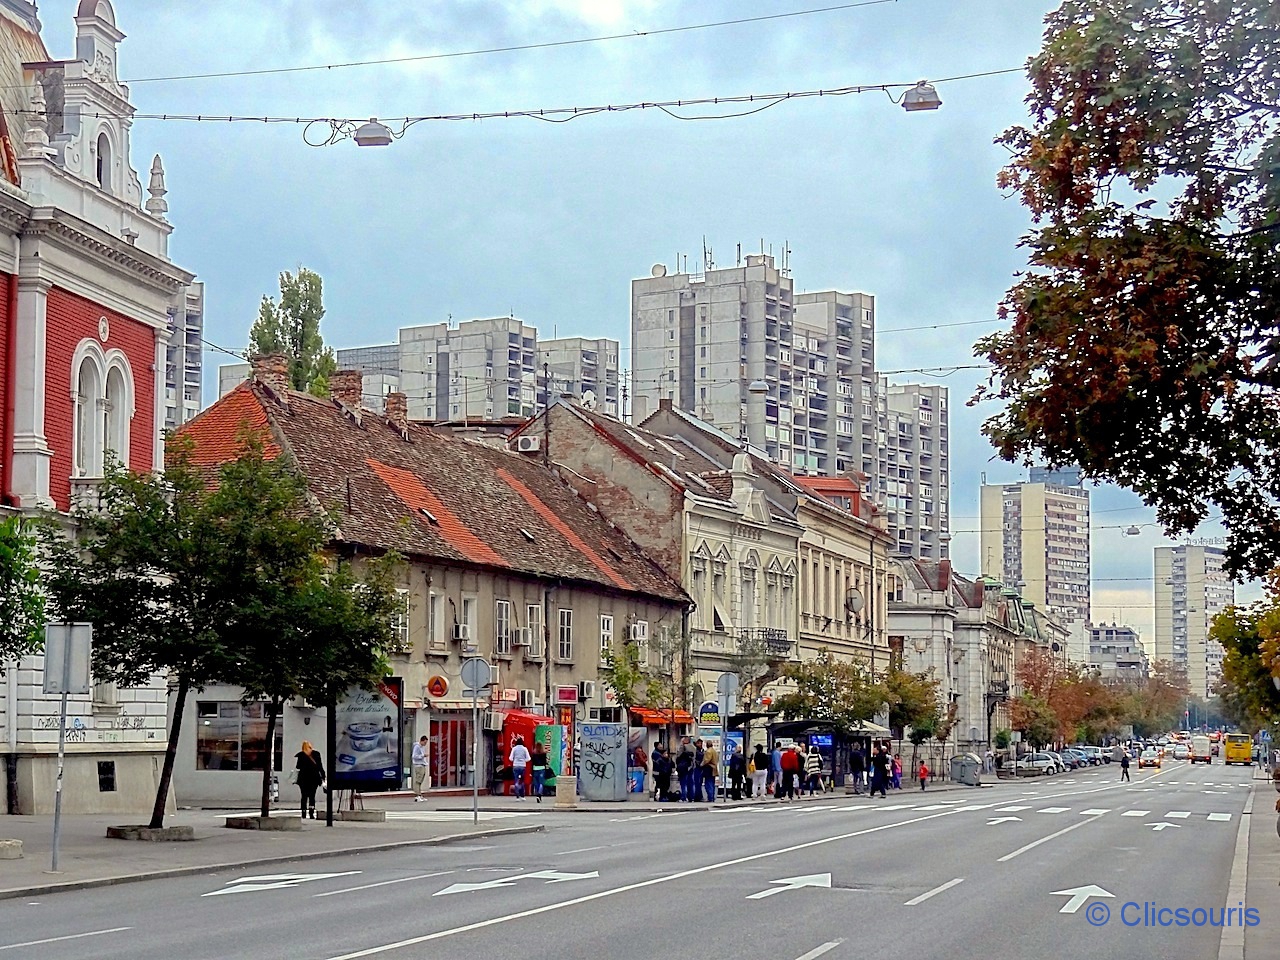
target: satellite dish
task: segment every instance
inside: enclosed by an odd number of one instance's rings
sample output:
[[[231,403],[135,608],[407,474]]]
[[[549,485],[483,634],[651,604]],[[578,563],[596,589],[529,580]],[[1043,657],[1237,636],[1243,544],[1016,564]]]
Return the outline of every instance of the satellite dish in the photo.
[[[661,278],[667,276],[667,270],[664,264],[658,264],[652,265],[651,272],[651,276],[655,278]]]
[[[586,390],[582,396],[582,406],[589,410],[595,409],[597,401],[595,392],[591,390]]]

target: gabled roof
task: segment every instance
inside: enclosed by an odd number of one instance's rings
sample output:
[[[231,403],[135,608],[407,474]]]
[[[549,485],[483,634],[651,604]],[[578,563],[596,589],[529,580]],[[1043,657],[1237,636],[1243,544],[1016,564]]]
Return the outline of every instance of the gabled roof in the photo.
[[[235,457],[237,433],[247,428],[269,439],[271,455],[290,454],[320,506],[333,516],[343,541],[378,549],[392,549],[409,556],[581,583],[685,603],[688,595],[621,532],[609,524],[559,478],[533,459],[482,443],[437,432],[419,424],[409,423],[406,439],[382,417],[365,410],[357,415],[336,401],[288,391],[283,404],[261,385],[252,381],[237,388],[177,432],[196,442],[195,461],[208,467]]]

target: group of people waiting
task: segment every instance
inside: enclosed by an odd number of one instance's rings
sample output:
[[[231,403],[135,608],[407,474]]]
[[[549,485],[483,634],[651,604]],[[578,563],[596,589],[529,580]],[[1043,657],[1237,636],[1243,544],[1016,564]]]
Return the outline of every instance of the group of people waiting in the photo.
[[[771,754],[758,743],[750,755],[745,754],[741,745],[735,745],[727,761],[728,797],[733,800],[771,795],[780,799],[796,797],[807,788],[810,796],[830,788],[823,775],[824,762],[819,748],[797,743],[784,747],[776,744]],[[661,743],[654,747],[651,762],[654,784],[652,795],[655,800],[670,802],[715,802],[720,759],[716,745],[685,736],[673,752]]]
[[[854,747],[850,753],[850,769],[856,795],[866,790],[870,796],[878,793],[883,798],[889,789],[901,790],[902,786],[903,763],[899,754],[890,752],[890,743],[886,741],[872,746],[870,758],[861,748]],[[926,789],[930,770],[922,758],[916,773],[922,790]]]

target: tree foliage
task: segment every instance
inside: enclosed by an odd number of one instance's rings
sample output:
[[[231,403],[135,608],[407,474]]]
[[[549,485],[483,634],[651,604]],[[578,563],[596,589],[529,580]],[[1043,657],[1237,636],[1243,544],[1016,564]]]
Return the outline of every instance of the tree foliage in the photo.
[[[870,720],[885,704],[889,694],[883,685],[875,682],[866,666],[860,662],[839,660],[824,648],[813,659],[788,665],[782,674],[795,687],[775,700],[774,706],[788,719],[801,718],[830,723],[837,730],[848,734],[860,722]]]
[[[1021,733],[1025,741],[1037,747],[1052,743],[1057,736],[1060,725],[1059,719],[1051,707],[1044,699],[1028,693],[1024,693],[1010,701],[1010,721],[1013,728]]]
[[[679,630],[668,626],[659,626],[650,636],[643,651],[638,642],[623,641],[601,661],[600,676],[614,693],[616,701],[622,708],[643,707],[669,711],[687,708],[691,690],[688,667],[688,643]]]
[[[1134,488],[1170,532],[1190,531],[1216,507],[1228,529],[1228,567],[1255,576],[1274,565],[1280,530],[1280,329],[1280,7],[1270,0],[1069,0],[1048,16],[1042,51],[1029,64],[1031,125],[1011,128],[998,140],[1014,155],[997,182],[1021,197],[1035,224],[1023,241],[1030,265],[1000,306],[1011,327],[976,345],[995,367],[990,384],[975,397],[1004,400],[1008,405],[983,428],[1004,459],[1043,459],[1054,465],[1078,463],[1089,477]]]
[[[325,345],[320,330],[320,322],[324,315],[322,277],[306,267],[299,267],[297,273],[282,272],[279,276],[279,301],[264,295],[260,305],[259,316],[250,329],[249,355],[282,354],[289,358],[291,384],[294,390],[307,391],[319,396],[328,396],[328,378],[336,370],[336,358],[333,350]]]
[[[0,677],[4,676],[5,664],[39,651],[43,642],[43,631],[46,621],[45,595],[40,585],[41,573],[38,564],[38,537],[28,521],[18,517],[0,518]]]
[[[1225,648],[1219,694],[1230,713],[1245,730],[1253,731],[1280,721],[1280,692],[1273,681],[1280,676],[1280,569],[1270,571],[1265,580],[1263,599],[1245,607],[1231,606],[1216,617],[1210,631],[1210,638]]]
[[[935,736],[941,719],[938,697],[939,681],[930,677],[928,673],[911,673],[894,667],[886,673],[882,682],[886,702],[889,706],[889,726],[899,737],[906,727],[916,731],[928,729],[928,737]]]

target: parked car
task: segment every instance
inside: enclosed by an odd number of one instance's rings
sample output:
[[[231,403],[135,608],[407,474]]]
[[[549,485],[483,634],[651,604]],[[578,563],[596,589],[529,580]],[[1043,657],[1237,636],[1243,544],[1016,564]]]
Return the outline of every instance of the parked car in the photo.
[[[1162,756],[1159,748],[1151,747],[1147,747],[1140,755],[1138,759],[1138,764],[1139,768],[1150,766],[1158,768],[1162,767]]]
[[[1050,775],[1057,772],[1057,763],[1048,753],[1034,753],[1018,758],[1016,762],[1016,773],[1021,776]]]
[[[1044,751],[1053,760],[1057,767],[1057,772],[1066,772],[1069,768],[1065,759],[1057,751]]]
[[[1065,748],[1061,752],[1061,756],[1066,760],[1069,765],[1076,769],[1084,768],[1092,764],[1088,755],[1079,750],[1072,748]]]

